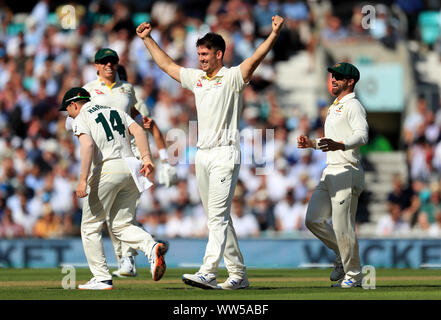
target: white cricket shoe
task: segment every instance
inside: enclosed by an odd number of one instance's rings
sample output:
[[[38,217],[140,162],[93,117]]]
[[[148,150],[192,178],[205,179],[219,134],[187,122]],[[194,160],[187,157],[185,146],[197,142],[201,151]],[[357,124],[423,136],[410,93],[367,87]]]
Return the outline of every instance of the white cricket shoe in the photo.
[[[114,276],[123,278],[128,277],[135,277],[138,275],[137,274],[134,257],[130,256],[125,257],[121,258],[120,266],[118,270],[115,271],[111,274]]]
[[[242,278],[238,278],[228,277],[228,279],[224,282],[218,285],[219,289],[230,290],[243,289],[249,287],[249,282],[247,277],[246,275]]]
[[[361,273],[355,276],[351,276],[346,274],[341,284],[341,287],[344,288],[361,287],[362,285],[363,274]]]
[[[344,265],[340,262],[342,261],[336,261],[334,264],[334,268],[330,276],[330,280],[333,281],[338,281],[344,278],[345,274],[343,266]]]
[[[150,264],[152,277],[154,281],[159,281],[165,273],[166,269],[166,265],[165,261],[164,256],[167,250],[166,246],[162,243],[157,242],[153,247],[150,255],[149,262]]]
[[[82,284],[78,285],[78,289],[83,290],[112,290],[113,288],[113,284],[112,280],[99,281],[94,277],[86,283],[81,285]]]
[[[350,288],[357,287],[361,287],[362,285],[362,280],[363,276],[364,275],[360,274],[356,276],[345,275],[345,277],[337,282],[337,283],[330,285],[333,287]]]
[[[182,279],[185,284],[203,289],[218,289],[217,283],[216,280],[216,276],[213,274],[205,274],[198,272],[195,274],[183,274]]]

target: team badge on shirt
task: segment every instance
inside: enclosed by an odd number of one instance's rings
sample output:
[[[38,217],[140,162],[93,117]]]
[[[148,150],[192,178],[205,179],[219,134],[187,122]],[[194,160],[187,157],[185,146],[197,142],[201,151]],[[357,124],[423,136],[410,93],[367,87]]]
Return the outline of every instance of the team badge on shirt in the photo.
[[[195,85],[198,87],[202,87],[202,83],[201,80],[198,80],[197,84]]]
[[[95,92],[98,94],[105,94],[103,92],[98,89],[95,89]]]

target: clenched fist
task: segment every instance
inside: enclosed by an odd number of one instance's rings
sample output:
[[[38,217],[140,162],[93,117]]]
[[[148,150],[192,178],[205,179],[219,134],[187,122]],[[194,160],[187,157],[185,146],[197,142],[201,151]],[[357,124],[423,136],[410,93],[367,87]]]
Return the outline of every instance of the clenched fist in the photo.
[[[138,36],[139,37],[143,40],[148,37],[150,36],[152,29],[151,24],[146,22],[142,22],[136,29],[136,32]]]
[[[277,15],[276,15],[272,17],[272,30],[277,34],[279,34],[283,26],[284,20],[283,18]]]

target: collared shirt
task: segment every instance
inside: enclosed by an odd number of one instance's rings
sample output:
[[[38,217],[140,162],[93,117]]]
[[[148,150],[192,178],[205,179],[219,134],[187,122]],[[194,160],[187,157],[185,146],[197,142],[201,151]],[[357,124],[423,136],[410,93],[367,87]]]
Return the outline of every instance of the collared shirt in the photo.
[[[325,137],[345,144],[345,151],[340,150],[327,152],[327,165],[334,165],[351,164],[358,165],[361,159],[360,152],[360,146],[366,144],[368,140],[368,126],[366,118],[366,112],[359,100],[355,97],[355,93],[351,93],[344,96],[339,102],[337,98],[329,108],[324,127],[325,132]]]
[[[135,92],[133,85],[126,81],[120,80],[117,74],[115,81],[111,86],[107,86],[105,82],[99,78],[84,85],[83,88],[87,90],[91,95],[91,100],[98,104],[113,107],[123,111],[131,115],[131,108],[134,107],[143,115],[148,116],[148,109],[144,102],[139,100]]]
[[[98,166],[104,161],[112,159],[117,159],[134,156],[131,149],[130,136],[128,128],[134,121],[128,114],[115,108],[104,105],[100,105],[93,100],[84,104],[76,118],[73,121],[72,125],[73,133],[78,136],[84,134],[90,135],[95,144],[93,156],[93,163],[94,167]]]
[[[208,78],[205,72],[199,69],[181,68],[180,75],[181,84],[183,88],[191,90],[194,94],[197,111],[198,125],[198,138],[197,147],[201,149],[207,149],[220,146],[234,145],[239,147],[239,134],[238,130],[239,120],[243,106],[243,97],[242,93],[247,84],[244,81],[239,66],[230,68],[222,67],[214,77]]]
[[[149,116],[149,112],[146,105],[136,94],[133,85],[126,81],[120,80],[117,73],[114,83],[111,86],[107,86],[105,82],[98,77],[97,79],[88,83],[83,86],[91,95],[91,100],[95,103],[101,105],[109,106],[125,112],[130,115],[132,107],[134,107],[144,116]],[[132,143],[132,150],[136,157],[140,157],[139,151],[136,147],[135,140],[133,136],[131,139]],[[140,125],[141,120],[137,119],[137,121]]]

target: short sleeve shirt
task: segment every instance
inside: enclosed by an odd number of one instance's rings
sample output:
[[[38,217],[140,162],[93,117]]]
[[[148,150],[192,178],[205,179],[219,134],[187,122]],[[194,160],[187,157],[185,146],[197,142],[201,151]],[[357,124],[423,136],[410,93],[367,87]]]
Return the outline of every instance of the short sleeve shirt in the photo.
[[[74,134],[78,136],[84,134],[90,135],[95,144],[93,159],[93,166],[99,166],[103,161],[134,156],[130,144],[130,136],[128,128],[134,121],[127,113],[111,107],[100,105],[94,102],[87,102],[82,108],[79,114],[73,121],[72,126]]]
[[[185,68],[181,68],[180,75],[181,84],[183,88],[191,90],[194,94],[197,111],[198,127],[198,138],[197,147],[203,149],[207,149],[220,146],[231,145],[239,145],[239,135],[238,130],[239,120],[243,106],[243,91],[247,84],[244,81],[239,66],[230,68],[222,67],[214,77],[208,78],[205,72],[199,69]]]

